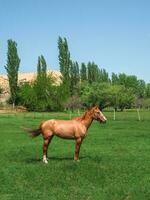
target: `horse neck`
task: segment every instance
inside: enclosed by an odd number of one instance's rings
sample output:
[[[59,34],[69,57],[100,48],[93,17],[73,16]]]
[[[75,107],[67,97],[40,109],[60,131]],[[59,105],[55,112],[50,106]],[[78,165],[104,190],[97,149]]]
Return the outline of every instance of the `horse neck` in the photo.
[[[81,120],[83,124],[84,124],[87,129],[88,129],[93,121],[93,119],[89,113],[90,112],[86,112],[82,117]]]

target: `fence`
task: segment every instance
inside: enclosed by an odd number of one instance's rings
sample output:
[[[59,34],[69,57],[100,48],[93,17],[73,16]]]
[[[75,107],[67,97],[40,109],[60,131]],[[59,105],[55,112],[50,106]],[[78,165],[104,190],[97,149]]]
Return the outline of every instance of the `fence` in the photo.
[[[0,113],[0,118],[7,118],[16,117],[16,119],[18,118],[35,119],[39,119],[43,120],[50,119],[71,119],[75,117],[83,114],[82,110],[81,112],[78,111],[74,112],[36,112],[6,112]],[[122,112],[109,111],[105,111],[104,114],[107,118],[108,120],[121,121],[123,120],[128,121],[145,121],[150,121],[150,110],[138,110],[134,109],[136,110],[125,110]]]

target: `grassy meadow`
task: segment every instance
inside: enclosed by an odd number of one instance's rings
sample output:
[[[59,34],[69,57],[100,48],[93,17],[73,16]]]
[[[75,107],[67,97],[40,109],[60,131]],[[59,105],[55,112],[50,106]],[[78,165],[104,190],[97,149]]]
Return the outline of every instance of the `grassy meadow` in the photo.
[[[64,140],[54,137],[48,151],[49,163],[46,165],[42,163],[42,145],[43,141],[41,136],[34,139],[29,138],[27,134],[22,131],[21,126],[34,128],[38,126],[41,121],[52,118],[69,119],[69,114],[61,113],[28,113],[6,114],[0,114],[0,200],[76,200],[146,200],[150,199],[150,111],[141,111],[141,121],[138,121],[138,117],[136,111],[116,112],[116,120],[114,121],[112,112],[106,112],[105,114],[108,119],[107,124],[101,124],[94,122],[90,128],[88,134],[81,147],[80,156],[80,162],[73,162],[74,148],[74,141]]]

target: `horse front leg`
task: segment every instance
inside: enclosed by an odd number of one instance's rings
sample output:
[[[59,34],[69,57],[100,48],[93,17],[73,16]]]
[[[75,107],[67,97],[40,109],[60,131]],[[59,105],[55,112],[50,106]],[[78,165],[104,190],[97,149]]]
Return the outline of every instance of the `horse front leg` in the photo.
[[[75,147],[75,151],[74,160],[77,161],[79,160],[79,154],[82,141],[82,139],[81,138],[77,138],[76,141]]]
[[[43,162],[47,164],[48,163],[47,154],[48,147],[53,137],[53,135],[47,138],[44,138],[43,149]]]

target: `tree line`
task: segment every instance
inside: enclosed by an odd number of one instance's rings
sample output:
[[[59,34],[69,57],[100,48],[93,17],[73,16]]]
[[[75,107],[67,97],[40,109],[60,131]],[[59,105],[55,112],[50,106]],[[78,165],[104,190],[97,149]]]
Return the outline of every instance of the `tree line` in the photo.
[[[134,75],[128,75],[124,73],[117,74],[113,73],[109,76],[108,72],[104,69],[100,68],[96,63],[90,61],[87,63],[82,63],[80,64],[72,59],[67,40],[66,38],[58,37],[58,53],[59,67],[61,74],[61,80],[59,84],[57,82],[51,73],[47,73],[47,64],[45,59],[43,55],[40,55],[37,60],[37,74],[36,79],[29,83],[30,82],[18,83],[18,76],[19,68],[21,60],[19,57],[17,49],[17,43],[12,40],[8,40],[7,61],[5,68],[8,76],[10,91],[10,96],[8,103],[12,104],[14,108],[16,104],[24,106],[29,110],[34,111],[54,111],[58,110],[71,109],[73,110],[77,108],[88,107],[97,104],[103,109],[109,107],[122,110],[126,108],[140,107],[146,108],[150,108],[150,83],[146,84],[144,80],[140,80]],[[1,94],[2,92],[1,88],[0,90]]]

